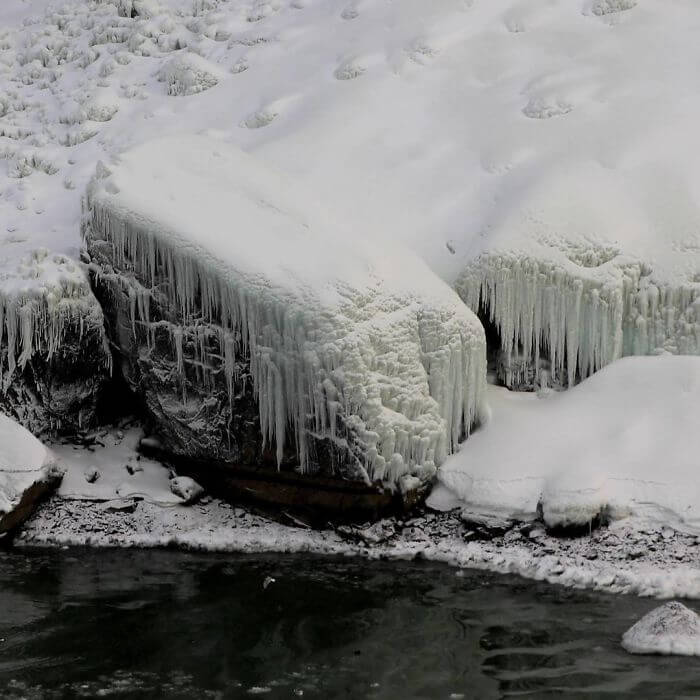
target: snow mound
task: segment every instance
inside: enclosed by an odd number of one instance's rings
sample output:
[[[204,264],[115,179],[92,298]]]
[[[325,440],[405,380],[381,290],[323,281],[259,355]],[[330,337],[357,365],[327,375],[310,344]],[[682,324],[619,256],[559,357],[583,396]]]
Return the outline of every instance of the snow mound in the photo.
[[[700,617],[696,613],[677,601],[671,601],[651,611],[634,625],[623,635],[622,646],[629,652],[635,654],[671,654],[693,656],[700,656]]]
[[[439,470],[440,482],[473,508],[533,516],[540,505],[547,526],[554,527],[588,525],[599,513],[617,517],[632,513],[700,529],[700,480],[697,463],[700,445],[700,357],[665,356],[625,358],[615,362],[567,392],[537,395],[513,393],[504,388],[490,387],[487,394],[492,416]]]
[[[0,413],[0,517],[12,511],[19,503],[25,491],[34,484],[45,480],[57,474],[56,458],[43,444],[17,423]]]
[[[185,53],[176,56],[165,63],[158,73],[159,80],[166,82],[168,94],[172,96],[193,95],[215,86],[221,78],[223,71],[196,54],[192,53]]]
[[[363,237],[362,231],[349,232],[296,184],[240,151],[212,138],[184,136],[153,141],[126,153],[107,171],[103,166],[88,191],[83,230],[88,247],[107,250],[115,268],[137,278],[140,290],[132,305],[132,323],[149,324],[150,297],[157,271],[167,271],[168,289],[159,289],[179,311],[186,324],[219,334],[229,391],[236,392],[233,370],[237,342],[249,358],[263,436],[282,459],[286,431],[291,431],[303,467],[307,464],[307,434],[321,435],[343,443],[351,440],[360,451],[359,463],[370,479],[395,484],[405,475],[427,480],[482,414],[485,385],[485,341],[482,326],[451,289],[408,249]],[[182,333],[172,325],[173,355],[182,357]]]

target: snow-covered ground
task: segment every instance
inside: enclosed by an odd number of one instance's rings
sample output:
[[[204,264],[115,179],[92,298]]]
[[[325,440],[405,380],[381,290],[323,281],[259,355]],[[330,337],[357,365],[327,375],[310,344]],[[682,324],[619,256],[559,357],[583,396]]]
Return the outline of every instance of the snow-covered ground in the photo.
[[[474,508],[532,517],[541,501],[543,518],[549,526],[587,524],[602,513],[614,519],[632,514],[687,528],[700,534],[700,432],[700,357],[663,356],[653,357],[632,357],[618,360],[574,388],[562,393],[525,394],[490,385],[488,395],[491,415],[487,424],[473,434],[439,470],[441,485],[430,497],[432,504],[450,503],[452,493]]]
[[[698,296],[700,261],[696,114],[700,105],[694,72],[700,53],[696,38],[699,21],[693,0],[629,2],[602,0],[447,0],[440,2],[369,0],[126,0],[29,2],[6,0],[0,9],[0,152],[3,156],[0,219],[4,228],[3,267],[13,271],[36,246],[77,257],[80,196],[97,162],[161,135],[201,132],[244,149],[300,182],[347,227],[369,237],[412,246],[443,279],[456,285],[473,306],[482,294],[489,301],[507,348],[522,340],[528,353],[538,355],[538,328],[549,337],[557,371],[574,373],[577,358],[583,376],[623,353],[645,353],[659,349],[698,353]]]

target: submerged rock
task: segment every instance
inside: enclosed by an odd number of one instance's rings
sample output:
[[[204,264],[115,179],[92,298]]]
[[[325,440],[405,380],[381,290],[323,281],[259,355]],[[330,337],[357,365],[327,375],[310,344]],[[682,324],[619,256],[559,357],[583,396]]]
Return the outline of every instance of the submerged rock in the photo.
[[[628,652],[636,654],[654,654],[700,656],[700,617],[696,613],[677,601],[672,601],[651,611],[640,620],[623,635],[622,645]]]

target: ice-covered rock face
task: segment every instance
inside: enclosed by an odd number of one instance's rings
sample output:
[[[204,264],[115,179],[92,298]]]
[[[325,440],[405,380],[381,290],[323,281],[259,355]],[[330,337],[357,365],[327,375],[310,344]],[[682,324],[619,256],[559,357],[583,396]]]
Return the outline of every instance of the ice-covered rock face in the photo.
[[[36,434],[56,431],[71,432],[86,428],[93,419],[99,392],[108,375],[110,359],[104,336],[102,311],[90,288],[86,275],[74,260],[41,248],[28,255],[13,269],[8,269],[1,275],[0,300],[0,408],[11,414]]]
[[[651,611],[640,620],[623,635],[622,646],[629,652],[635,654],[673,654],[691,656],[700,656],[700,617],[696,613],[677,601],[672,601]]]
[[[179,373],[197,369],[205,386],[212,377],[224,383],[232,400],[242,385],[235,369],[242,358],[251,378],[264,443],[275,445],[278,463],[282,461],[288,434],[303,468],[309,470],[309,441],[319,437],[348,448],[356,462],[353,476],[394,485],[407,475],[427,480],[481,415],[485,384],[485,341],[482,326],[461,300],[410,251],[364,238],[362,231],[348,231],[322,210],[304,190],[233,147],[202,137],[157,140],[125,154],[92,182],[85,205],[84,234],[98,279],[117,276],[130,291],[132,327],[146,329],[154,346],[157,332],[166,329]],[[154,301],[160,315],[165,307],[171,318],[150,319]]]

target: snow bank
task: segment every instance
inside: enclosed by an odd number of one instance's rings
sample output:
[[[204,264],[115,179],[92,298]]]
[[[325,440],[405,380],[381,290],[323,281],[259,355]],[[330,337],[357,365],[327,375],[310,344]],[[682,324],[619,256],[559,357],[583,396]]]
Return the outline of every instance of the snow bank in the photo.
[[[169,280],[168,289],[158,289],[178,311],[185,325],[218,332],[229,392],[236,392],[235,348],[249,355],[263,435],[282,459],[286,431],[292,431],[302,466],[307,466],[307,433],[357,442],[369,478],[394,484],[407,475],[428,479],[481,415],[485,388],[485,340],[480,323],[458,298],[419,258],[401,246],[366,239],[361,231],[350,231],[326,214],[302,188],[238,150],[202,136],[152,141],[123,155],[108,171],[102,166],[87,195],[84,229],[88,249],[107,251],[115,269],[138,280],[140,290],[132,302],[132,323],[149,325],[150,300],[157,274]],[[181,326],[171,325],[172,354],[182,358]],[[97,268],[98,276],[111,271]],[[202,357],[196,361],[206,371]]]
[[[0,413],[0,521],[17,507],[28,489],[35,484],[53,479],[59,473],[54,455],[39,441],[17,423]]]
[[[678,602],[672,601],[651,611],[640,620],[623,635],[622,644],[625,649],[631,653],[640,654],[674,654],[692,656],[700,656],[700,618],[695,612]]]
[[[700,528],[700,476],[698,470],[700,410],[700,358],[668,356],[621,359],[567,392],[546,394],[542,396],[512,393],[503,388],[489,387],[488,397],[492,416],[440,469],[439,478],[444,486],[475,508],[505,510],[512,513],[533,514],[541,501],[545,521],[550,527],[587,524],[604,510],[614,517],[634,513],[696,529]]]

